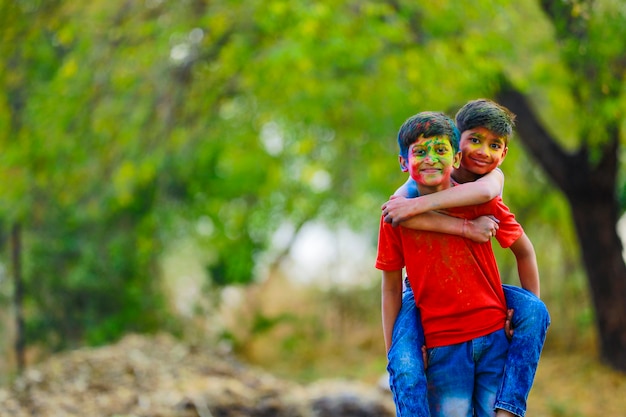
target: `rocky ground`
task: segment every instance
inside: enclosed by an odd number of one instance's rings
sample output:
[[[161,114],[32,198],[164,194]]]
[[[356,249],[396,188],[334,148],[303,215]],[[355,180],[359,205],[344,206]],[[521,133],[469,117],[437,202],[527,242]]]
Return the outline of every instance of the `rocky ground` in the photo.
[[[8,386],[0,387],[0,417],[264,417],[395,417],[389,391],[375,386],[353,381],[321,380],[308,386],[277,378],[263,371],[241,364],[231,356],[184,344],[168,335],[149,337],[130,335],[114,345],[93,349],[84,349],[58,354],[28,369]],[[599,363],[593,354],[547,352],[542,358],[529,402],[528,417],[581,417],[626,416],[626,376]]]
[[[56,355],[41,363],[28,369],[8,387],[0,388],[0,416],[27,417],[212,417],[394,417],[391,395],[383,389],[351,381],[328,380],[305,386],[278,379],[264,372],[244,366],[229,356],[186,345],[165,334],[149,338],[131,334],[115,345],[94,349],[83,349]]]

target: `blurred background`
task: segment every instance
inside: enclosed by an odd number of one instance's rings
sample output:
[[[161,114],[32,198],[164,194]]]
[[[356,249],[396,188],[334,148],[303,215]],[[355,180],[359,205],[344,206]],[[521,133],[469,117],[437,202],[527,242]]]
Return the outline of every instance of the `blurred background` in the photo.
[[[422,110],[440,110],[452,115],[468,100],[486,96],[506,105],[518,115],[517,131],[502,168],[506,176],[504,198],[535,245],[542,281],[542,297],[553,316],[545,351],[545,369],[570,376],[581,357],[589,361],[582,379],[597,371],[596,386],[611,375],[607,390],[622,386],[626,363],[626,272],[620,236],[626,236],[626,117],[626,4],[619,0],[424,1],[380,0],[287,1],[283,0],[95,0],[87,2],[56,0],[0,0],[0,383],[9,383],[23,368],[56,353],[81,347],[113,344],[126,334],[166,332],[191,343],[213,346],[282,377],[304,382],[332,376],[375,382],[384,374],[386,362],[380,322],[380,273],[374,269],[380,207],[406,178],[397,165],[396,131],[407,117]],[[495,247],[503,281],[518,284],[515,261],[510,253]],[[567,396],[550,402],[551,415],[592,415],[590,411],[569,412],[566,404],[576,399]],[[536,384],[553,391],[548,375]],[[553,364],[572,358],[562,369]]]

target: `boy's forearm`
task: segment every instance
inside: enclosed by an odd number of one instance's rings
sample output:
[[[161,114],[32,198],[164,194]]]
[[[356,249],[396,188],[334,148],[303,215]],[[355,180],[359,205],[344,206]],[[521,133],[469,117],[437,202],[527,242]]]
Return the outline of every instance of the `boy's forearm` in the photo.
[[[390,200],[383,204],[382,209],[387,221],[391,220],[393,225],[403,224],[417,216],[433,211],[454,207],[466,206],[483,203],[490,200],[489,195],[486,190],[475,182],[465,184],[445,190],[415,198],[407,198],[402,195],[403,185]]]
[[[497,220],[490,216],[482,216],[471,220],[458,218],[437,212],[427,212],[411,218],[400,225],[417,230],[436,232],[449,234],[466,238],[478,243],[484,243],[490,240],[495,234],[498,228]]]
[[[381,289],[382,297],[381,301],[382,311],[382,318],[383,332],[386,349],[388,353],[391,346],[393,329],[396,319],[401,307],[402,301],[402,270],[397,271],[383,271],[383,276]]]
[[[538,297],[540,297],[540,284],[536,261],[529,259],[523,260],[518,260],[518,274],[520,278],[521,287],[533,293]]]
[[[413,217],[401,223],[402,226],[412,229],[426,231],[445,233],[459,236],[463,236],[465,220],[463,219],[436,212],[426,212]]]
[[[416,210],[428,211],[442,209],[480,204],[487,202],[499,195],[498,189],[492,185],[489,181],[483,182],[479,180],[478,181],[461,184],[451,188],[419,197],[422,200]]]
[[[510,247],[516,257],[518,272],[521,286],[525,289],[533,293],[538,297],[540,297],[540,280],[536,256],[533,245],[525,233]]]
[[[454,187],[434,193],[418,197],[422,201],[416,206],[415,213],[417,214],[428,211],[473,205],[485,203],[500,195],[504,184],[504,176],[500,170],[494,170],[476,181],[459,184]]]
[[[417,215],[431,211],[478,204],[487,202],[501,194],[504,180],[502,172],[498,170],[494,170],[483,177],[473,182],[464,183],[448,189],[414,198],[417,191],[413,192],[410,188],[416,184],[410,179],[397,190],[389,201],[383,204],[382,208],[385,215],[385,221],[390,222],[395,226]]]

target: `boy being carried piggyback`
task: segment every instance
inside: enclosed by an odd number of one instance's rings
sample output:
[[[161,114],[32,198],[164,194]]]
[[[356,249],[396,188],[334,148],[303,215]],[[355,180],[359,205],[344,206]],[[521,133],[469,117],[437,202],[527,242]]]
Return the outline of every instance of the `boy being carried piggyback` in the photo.
[[[467,344],[477,333],[483,338],[485,329],[472,333],[474,314],[487,304],[470,314],[464,305],[457,311],[453,306],[462,301],[450,295],[436,297],[438,307],[434,308],[432,294],[432,274],[447,283],[445,288],[461,293],[470,282],[500,282],[490,243],[484,259],[477,250],[494,234],[503,247],[510,246],[516,257],[521,284],[526,290],[511,286],[498,287],[494,294],[504,293],[509,309],[514,309],[513,324],[515,331],[509,352],[505,356],[506,370],[497,383],[492,406],[498,408],[498,415],[524,415],[526,403],[549,323],[549,316],[544,304],[538,299],[539,281],[534,251],[530,242],[499,197],[490,201],[502,191],[503,176],[498,167],[506,155],[508,138],[511,134],[514,116],[506,109],[491,101],[482,99],[470,102],[457,113],[457,123],[462,132],[460,140],[461,154],[453,153],[461,159],[444,168],[444,136],[453,150],[459,143],[458,132],[448,118],[437,113],[421,113],[406,121],[400,130],[398,140],[401,150],[400,161],[404,171],[410,171],[411,179],[397,193],[408,195],[411,180],[416,184],[421,197],[414,199],[396,198],[384,204],[377,267],[384,270],[383,289],[383,324],[388,352],[390,381],[398,416],[428,416],[427,386],[420,346],[427,344],[430,359],[441,343],[462,341]],[[396,241],[395,255],[402,255],[411,285],[407,287],[402,298],[402,277],[395,264],[387,262],[389,254],[383,244],[391,236],[398,235],[435,236],[440,251],[433,250],[434,246],[424,253],[422,245],[414,253],[406,248],[402,239]],[[448,409],[442,414],[434,414],[433,408],[441,410],[442,404],[433,395],[448,384],[432,382],[437,374],[431,358],[428,363],[431,408],[432,415],[457,415]],[[447,341],[437,341],[441,329],[431,323],[453,325],[454,329],[442,328],[458,335]],[[451,209],[447,212],[458,218],[432,212],[417,215],[428,210],[488,202],[480,206]],[[471,406],[479,415],[490,400],[480,401],[486,397],[477,396]],[[450,252],[449,242],[464,242],[470,252]],[[457,259],[462,254],[468,255],[474,270]],[[415,146],[417,141],[431,139],[430,146]],[[479,303],[483,293],[479,291],[469,297]],[[406,219],[400,228],[393,228],[384,222],[397,223]],[[439,174],[441,182],[434,187],[430,184]],[[477,217],[482,214],[495,217],[499,224],[488,217]],[[420,228],[425,230],[409,232],[408,228]],[[442,261],[447,268],[435,268]],[[492,298],[490,309],[496,304]],[[502,306],[506,318],[506,304]],[[432,232],[448,233],[456,236]]]

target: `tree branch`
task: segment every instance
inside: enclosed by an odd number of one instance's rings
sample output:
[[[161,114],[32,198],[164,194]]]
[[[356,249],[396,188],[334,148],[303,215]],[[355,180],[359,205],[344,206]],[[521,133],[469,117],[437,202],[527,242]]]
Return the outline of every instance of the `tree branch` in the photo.
[[[572,185],[570,176],[571,166],[583,167],[588,163],[582,151],[576,154],[567,154],[551,135],[545,130],[525,96],[513,87],[504,87],[497,95],[497,101],[508,108],[517,115],[516,129],[524,146],[561,190],[567,191]]]

